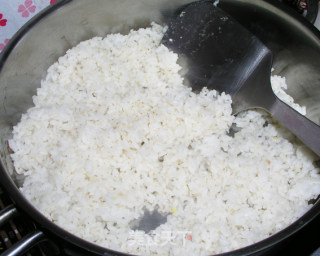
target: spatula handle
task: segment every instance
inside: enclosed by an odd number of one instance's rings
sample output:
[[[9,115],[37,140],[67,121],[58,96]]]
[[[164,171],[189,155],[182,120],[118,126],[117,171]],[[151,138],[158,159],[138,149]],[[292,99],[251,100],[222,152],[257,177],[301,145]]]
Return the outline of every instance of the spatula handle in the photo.
[[[320,156],[320,126],[311,121],[289,106],[280,100],[276,97],[273,105],[269,110],[272,115],[283,125],[285,126],[303,142],[307,146],[319,156]]]

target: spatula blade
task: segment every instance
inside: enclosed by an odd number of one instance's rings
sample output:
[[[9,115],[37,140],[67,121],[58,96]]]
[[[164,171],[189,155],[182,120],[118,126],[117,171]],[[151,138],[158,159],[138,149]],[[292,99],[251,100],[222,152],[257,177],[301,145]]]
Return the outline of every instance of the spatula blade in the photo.
[[[240,89],[245,81],[247,81],[253,71],[263,58],[267,55],[271,55],[269,49],[260,42],[255,36],[222,10],[210,1],[199,1],[191,4],[182,9],[181,13],[170,22],[167,30],[161,42],[175,52],[186,62],[185,68],[187,71],[185,77],[192,87],[194,91],[199,91],[204,87],[217,90],[234,96]]]

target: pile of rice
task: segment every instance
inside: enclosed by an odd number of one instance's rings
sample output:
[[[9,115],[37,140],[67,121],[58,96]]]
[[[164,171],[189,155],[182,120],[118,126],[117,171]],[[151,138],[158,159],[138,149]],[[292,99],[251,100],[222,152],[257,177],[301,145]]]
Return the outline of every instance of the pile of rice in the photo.
[[[42,213],[55,223],[76,235],[105,247],[120,251],[146,255],[200,255],[224,252],[252,244],[273,234],[289,225],[311,208],[307,201],[320,195],[320,174],[314,164],[315,156],[303,146],[292,142],[295,138],[264,112],[252,110],[232,116],[231,96],[204,89],[197,95],[183,84],[183,79],[179,74],[178,56],[160,44],[164,28],[153,23],[150,28],[131,31],[128,35],[112,34],[103,39],[98,37],[80,43],[48,69],[48,73],[33,99],[34,107],[30,108],[13,130],[13,139],[8,142],[13,151],[12,157],[17,172],[26,176],[21,191]],[[149,233],[131,228],[131,223],[142,216],[145,208],[151,211],[156,209],[163,214],[168,214],[167,222]],[[292,98],[282,92],[286,85],[282,77],[272,77],[273,86],[283,95],[284,99],[294,104]],[[239,131],[232,135],[230,127]],[[301,113],[306,110],[298,106]]]

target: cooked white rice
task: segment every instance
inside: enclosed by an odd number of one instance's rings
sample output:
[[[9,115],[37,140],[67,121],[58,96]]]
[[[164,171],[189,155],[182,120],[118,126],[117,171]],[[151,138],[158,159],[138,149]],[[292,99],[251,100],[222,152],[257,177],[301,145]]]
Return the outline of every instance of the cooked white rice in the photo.
[[[112,34],[104,38],[95,38],[81,43],[69,51],[48,69],[48,73],[33,99],[35,105],[22,116],[21,122],[14,127],[10,146],[13,150],[12,158],[17,172],[26,176],[21,192],[43,213],[55,223],[80,237],[106,247],[121,251],[146,255],[198,255],[228,251],[254,243],[271,235],[289,225],[309,209],[308,201],[320,194],[320,181],[319,170],[313,164],[315,156],[302,145],[291,143],[295,138],[264,112],[254,110],[241,113],[236,117],[232,115],[231,98],[227,95],[204,89],[197,95],[183,84],[183,79],[178,73],[180,67],[176,63],[178,56],[159,43],[164,32],[161,26],[154,24],[149,28],[132,31],[128,35]],[[130,229],[130,223],[142,215],[144,206],[150,210],[157,208],[164,214],[170,213],[167,222],[148,234]],[[282,77],[273,77],[272,84],[282,95],[286,85]],[[227,134],[233,123],[240,129],[233,137]]]

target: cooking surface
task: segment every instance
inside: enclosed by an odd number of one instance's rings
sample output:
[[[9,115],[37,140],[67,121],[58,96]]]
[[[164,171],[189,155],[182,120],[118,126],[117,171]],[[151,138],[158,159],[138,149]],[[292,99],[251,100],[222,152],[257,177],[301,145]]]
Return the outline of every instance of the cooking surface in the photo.
[[[37,13],[57,0],[0,0],[0,52],[13,35],[20,27]],[[274,255],[309,255],[319,247],[320,247],[319,235],[320,225],[320,215],[314,221],[297,234],[287,241],[287,242],[280,251]],[[26,221],[25,217],[21,216],[16,218],[15,218],[6,224],[0,227],[0,254],[7,248],[19,240],[30,231],[34,229],[33,223],[30,221]],[[0,187],[0,210],[12,203],[5,192]],[[29,255],[46,255],[40,247],[36,247],[31,251]],[[316,21],[316,26],[320,28],[320,17]]]

